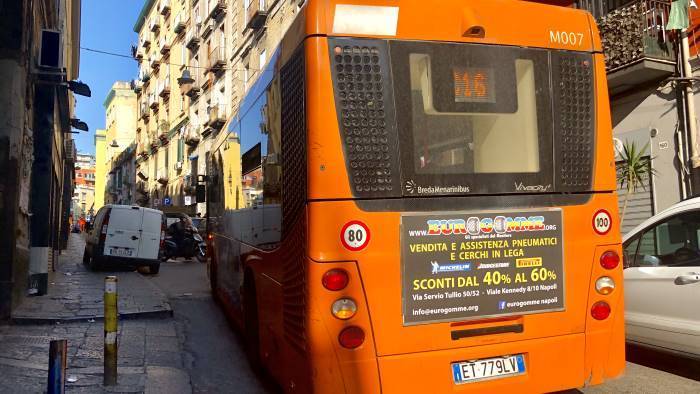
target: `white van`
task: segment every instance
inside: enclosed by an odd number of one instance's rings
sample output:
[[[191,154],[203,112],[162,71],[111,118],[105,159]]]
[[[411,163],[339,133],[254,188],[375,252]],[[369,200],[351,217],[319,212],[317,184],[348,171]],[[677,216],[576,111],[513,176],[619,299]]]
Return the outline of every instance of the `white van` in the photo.
[[[83,260],[90,270],[98,270],[106,265],[129,268],[147,266],[152,274],[159,272],[160,261],[158,259],[161,243],[164,238],[165,223],[163,213],[158,210],[136,206],[110,204],[101,207],[95,216],[94,223],[87,237]]]

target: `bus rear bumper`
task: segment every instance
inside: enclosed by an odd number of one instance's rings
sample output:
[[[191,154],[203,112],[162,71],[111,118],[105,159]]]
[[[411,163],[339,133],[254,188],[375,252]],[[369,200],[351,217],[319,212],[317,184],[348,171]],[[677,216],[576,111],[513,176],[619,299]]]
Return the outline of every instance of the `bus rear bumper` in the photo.
[[[586,344],[586,334],[575,334],[466,348],[399,355],[384,356],[378,358],[382,391],[387,393],[404,392],[466,393],[501,392],[536,393],[550,392],[585,386],[587,378],[584,367],[584,359]],[[464,384],[454,384],[451,363],[456,362],[514,354],[524,354],[526,370],[525,374]]]

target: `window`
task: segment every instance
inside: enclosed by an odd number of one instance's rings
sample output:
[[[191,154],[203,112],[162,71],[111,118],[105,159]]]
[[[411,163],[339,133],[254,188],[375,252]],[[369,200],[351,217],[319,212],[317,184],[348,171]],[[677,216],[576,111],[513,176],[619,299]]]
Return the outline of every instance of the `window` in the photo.
[[[264,49],[260,52],[259,59],[259,69],[262,71],[264,69],[266,62],[266,50]]]
[[[177,149],[177,161],[179,162],[183,162],[184,158],[184,140],[181,136],[178,140]]]
[[[681,267],[688,266],[700,266],[700,211],[693,211],[680,214],[665,220],[644,231],[638,242],[633,240],[625,249],[625,254],[634,258],[632,266],[642,267],[673,266]],[[632,251],[633,245],[637,245],[636,252]]]

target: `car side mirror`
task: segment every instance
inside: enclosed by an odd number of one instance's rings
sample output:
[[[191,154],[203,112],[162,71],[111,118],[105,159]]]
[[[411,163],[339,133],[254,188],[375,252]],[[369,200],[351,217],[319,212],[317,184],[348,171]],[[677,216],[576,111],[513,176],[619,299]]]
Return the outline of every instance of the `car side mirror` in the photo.
[[[201,184],[197,185],[196,186],[196,200],[198,203],[201,202],[205,202],[206,200],[206,186]]]

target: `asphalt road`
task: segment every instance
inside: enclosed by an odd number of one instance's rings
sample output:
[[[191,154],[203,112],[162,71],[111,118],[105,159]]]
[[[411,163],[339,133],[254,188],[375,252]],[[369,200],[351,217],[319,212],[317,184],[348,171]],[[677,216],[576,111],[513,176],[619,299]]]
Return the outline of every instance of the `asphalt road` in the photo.
[[[194,262],[185,262],[180,260],[161,264],[160,274],[151,278],[169,297],[173,310],[179,337],[182,342],[185,353],[183,357],[184,363],[190,374],[193,393],[244,393],[259,394],[274,393],[275,389],[267,386],[251,369],[240,340],[226,320],[218,305],[214,301],[209,290],[205,264]]]
[[[150,278],[169,296],[173,310],[179,337],[185,348],[184,362],[191,375],[193,391],[197,393],[275,393],[277,389],[252,371],[246,357],[240,340],[226,320],[217,304],[213,301],[208,285],[205,264],[177,260],[162,264],[159,275]],[[623,377],[600,386],[570,391],[569,393],[601,394],[634,393],[652,394],[700,393],[700,362],[694,362],[635,347],[629,347],[626,373]]]

